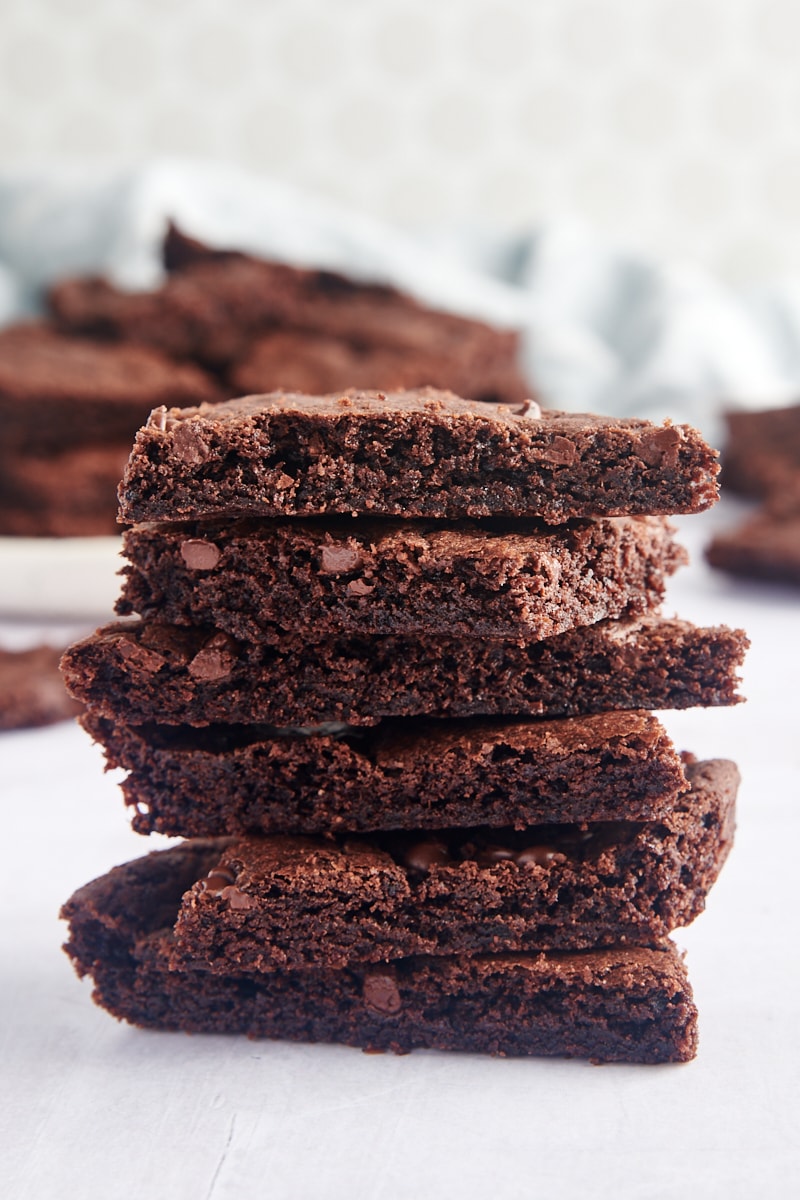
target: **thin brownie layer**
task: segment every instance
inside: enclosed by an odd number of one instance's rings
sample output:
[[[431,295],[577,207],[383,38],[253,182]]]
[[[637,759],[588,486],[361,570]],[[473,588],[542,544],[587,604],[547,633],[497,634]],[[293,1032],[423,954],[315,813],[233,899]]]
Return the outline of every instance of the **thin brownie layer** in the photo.
[[[650,713],[617,711],[588,717],[518,723],[496,720],[387,722],[376,727],[282,731],[258,726],[174,727],[118,724],[89,709],[81,720],[86,731],[104,746],[108,767],[121,767],[131,772],[121,787],[137,832],[191,837],[249,833],[322,833],[332,830],[430,829],[484,825],[524,827],[536,823],[658,818],[674,809],[677,796],[688,787],[681,761],[663,728]]]
[[[608,822],[533,826],[523,830],[449,829],[420,837],[419,831],[317,838],[288,835],[238,839],[224,847],[207,875],[185,892],[174,928],[174,961],[177,966],[201,966],[221,975],[325,965],[337,967],[421,955],[497,953],[546,949],[585,949],[628,944],[650,945],[697,917],[732,845],[738,772],[732,762],[717,760],[687,766],[691,788],[659,822]]]
[[[499,516],[532,517],[556,524],[578,517],[696,512],[708,507],[717,497],[717,456],[691,427],[573,413],[541,412],[533,402],[516,405],[482,405],[431,389],[393,393],[352,392],[343,396],[311,397],[277,393],[181,410],[158,409],[138,434],[120,490],[120,519],[130,523],[250,514],[263,516],[376,515],[454,519]]]
[[[142,622],[105,626],[67,651],[61,665],[70,691],[102,715],[121,722],[200,725],[231,724],[311,725],[333,720],[371,726],[384,717],[510,715],[566,716],[617,709],[661,709],[737,704],[738,673],[748,641],[743,632],[725,627],[699,628],[685,621],[649,617],[601,622],[543,640],[524,643],[484,639],[368,637],[309,643],[287,637],[283,645],[243,643],[215,631]]]
[[[168,623],[212,626],[242,640],[282,639],[281,627],[310,629],[315,639],[337,632],[543,638],[609,617],[638,614],[657,607],[663,598],[666,578],[686,561],[686,554],[674,541],[672,528],[663,517],[588,520],[555,529],[526,523],[514,529],[341,518],[327,521],[245,521],[177,526],[138,526],[124,534],[123,590],[116,610],[121,616],[136,612]]]
[[[146,1028],[232,1034],[312,1042],[338,1042],[365,1048],[404,1052],[420,1048],[501,1054],[580,1057],[603,1061],[654,1063],[691,1060],[697,1049],[696,1011],[682,959],[670,942],[654,948],[614,948],[571,953],[409,959],[376,966],[286,971],[227,978],[203,970],[171,970],[171,929],[184,891],[214,860],[219,847],[191,841],[119,867],[77,891],[61,912],[70,923],[70,937],[65,947],[79,975],[93,976],[95,1001],[116,1017]]]
[[[216,383],[194,365],[179,365],[144,347],[104,345],[82,339],[65,337],[45,324],[27,324],[0,331],[0,421],[5,455],[21,450],[28,452],[61,452],[70,447],[90,443],[129,442],[152,409],[162,405],[182,406],[216,401],[222,398]]]
[[[40,645],[26,650],[14,651],[0,648],[0,731],[44,726],[73,718],[81,712],[83,707],[69,696],[58,668],[61,651],[49,645]]]

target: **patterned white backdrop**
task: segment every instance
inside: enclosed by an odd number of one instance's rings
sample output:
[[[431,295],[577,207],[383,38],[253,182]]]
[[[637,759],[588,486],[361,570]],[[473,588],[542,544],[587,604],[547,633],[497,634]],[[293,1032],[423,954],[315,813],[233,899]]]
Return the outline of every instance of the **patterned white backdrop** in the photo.
[[[656,255],[694,259],[739,282],[800,267],[800,0],[332,0],[3,0],[0,4],[0,169],[66,160],[87,165],[138,162],[166,154],[233,161],[328,196],[371,214],[410,225],[478,222],[507,232],[555,216],[578,215],[612,237]]]

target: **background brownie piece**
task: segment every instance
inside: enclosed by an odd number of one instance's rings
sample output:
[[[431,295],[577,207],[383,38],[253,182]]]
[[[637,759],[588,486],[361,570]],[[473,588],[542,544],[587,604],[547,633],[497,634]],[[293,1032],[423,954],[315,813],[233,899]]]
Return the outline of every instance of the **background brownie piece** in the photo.
[[[342,966],[420,955],[469,954],[561,948],[584,949],[626,944],[651,945],[699,914],[732,844],[738,773],[734,763],[718,760],[686,767],[691,789],[659,823],[618,822],[535,826],[522,830],[446,829],[423,837],[417,832],[314,838],[289,835],[238,840],[225,847],[207,875],[184,894],[174,929],[176,966],[196,965],[224,975],[313,966]]]
[[[559,523],[575,517],[690,512],[704,509],[716,500],[716,455],[693,428],[582,414],[540,413],[537,405],[480,405],[430,389],[389,394],[361,393],[314,398],[281,394],[242,398],[214,406],[155,412],[137,437],[120,493],[121,519],[130,522],[238,515],[295,516],[339,513],[442,518],[521,516]]]
[[[3,453],[59,453],[69,448],[94,443],[128,443],[153,408],[163,405],[188,405],[221,399],[218,387],[204,373],[189,364],[180,366],[144,347],[104,345],[82,339],[64,337],[44,324],[27,324],[0,331],[0,422],[3,432]]]
[[[0,731],[43,726],[74,718],[82,711],[82,706],[68,695],[58,668],[61,651],[45,644],[21,651],[12,651],[0,648]]]
[[[656,607],[663,598],[666,577],[687,559],[664,518],[610,518],[553,528],[532,524],[500,528],[473,525],[448,528],[413,522],[382,522],[347,518],[326,522],[222,522],[173,526],[139,526],[124,534],[123,590],[116,609],[122,616],[135,612],[169,623],[211,625],[241,639],[281,638],[280,627],[308,629],[314,638],[338,632],[542,638],[621,613],[636,614]]]
[[[521,402],[530,395],[530,388],[521,378],[510,358],[507,363],[472,355],[446,353],[441,347],[416,351],[374,343],[355,343],[325,334],[280,328],[257,339],[243,357],[230,368],[227,377],[233,394],[241,395],[282,391],[321,395],[350,388],[390,391],[427,386],[449,389],[462,396],[488,402]]]
[[[156,720],[164,724],[267,723],[280,726],[339,721],[370,725],[387,716],[566,715],[622,709],[661,709],[738,703],[737,674],[748,642],[743,632],[722,628],[698,628],[687,622],[650,617],[602,622],[544,640],[528,642],[475,639],[368,637],[313,643],[286,638],[284,645],[241,643],[219,632],[143,622],[107,626],[69,648],[61,664],[69,687],[76,697],[93,706],[99,715],[136,724]]]
[[[796,512],[776,512],[766,505],[755,515],[734,529],[718,534],[707,548],[706,557],[710,565],[737,575],[751,578],[800,584],[800,503]],[[800,469],[797,476],[800,482]]]
[[[125,725],[88,711],[82,716],[83,727],[104,746],[108,767],[122,767],[131,773],[121,787],[127,804],[134,809],[133,826],[140,833],[156,832],[187,837],[250,833],[322,833],[330,830],[431,829],[447,826],[522,826],[546,822],[657,818],[673,809],[679,794],[688,787],[679,757],[660,723],[650,713],[616,712],[557,721],[516,722],[483,720],[388,722],[372,729],[281,731],[255,726],[182,727]]]
[[[747,495],[765,497],[788,486],[796,485],[800,476],[800,404],[771,410],[751,411],[733,411],[726,413],[728,434],[723,456],[723,482],[727,489]]]
[[[130,440],[123,445],[88,444],[49,454],[14,454],[8,458],[0,449],[0,535],[66,537],[118,535],[117,510],[117,488],[130,451]]]
[[[484,387],[497,381],[512,389],[503,399],[518,400],[530,392],[515,366],[519,347],[516,332],[495,329],[478,321],[430,309],[387,286],[360,283],[328,271],[304,270],[243,255],[225,254],[201,256],[177,269],[156,292],[126,293],[100,278],[73,279],[56,284],[49,293],[50,311],[62,329],[95,337],[144,343],[177,358],[191,359],[221,373],[248,354],[255,339],[279,327],[316,335],[321,334],[358,347],[368,345],[404,353],[411,358],[421,355],[452,365],[459,381],[472,369]]]

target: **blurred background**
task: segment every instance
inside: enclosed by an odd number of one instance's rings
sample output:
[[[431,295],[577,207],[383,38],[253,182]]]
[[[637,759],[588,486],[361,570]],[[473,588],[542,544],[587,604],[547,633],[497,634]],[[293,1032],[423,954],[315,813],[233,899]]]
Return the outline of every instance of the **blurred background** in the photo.
[[[418,228],[444,222],[511,232],[554,217],[576,216],[632,248],[662,257],[692,259],[733,282],[744,283],[800,267],[800,143],[798,139],[800,6],[792,0],[468,0],[446,5],[414,0],[22,0],[3,0],[0,45],[0,166],[14,168],[68,161],[91,168],[173,155],[239,164],[381,218]]]

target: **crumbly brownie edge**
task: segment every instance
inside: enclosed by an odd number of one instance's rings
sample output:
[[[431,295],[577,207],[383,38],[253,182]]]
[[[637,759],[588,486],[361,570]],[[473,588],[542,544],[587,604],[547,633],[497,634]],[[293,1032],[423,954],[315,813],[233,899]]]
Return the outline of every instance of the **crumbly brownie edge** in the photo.
[[[190,864],[183,846],[154,854],[113,871],[76,892],[61,912],[71,925],[66,949],[79,975],[93,976],[93,999],[117,1018],[151,1029],[233,1034],[311,1042],[338,1042],[364,1048],[405,1052],[420,1048],[512,1055],[566,1056],[605,1061],[653,1063],[689,1061],[697,1051],[697,1015],[683,961],[671,943],[648,949],[624,948],[580,953],[407,960],[375,967],[304,972],[274,971],[267,975],[228,979],[203,972],[169,970],[169,926],[177,905],[176,894],[208,848],[202,848]]]
[[[733,763],[717,760],[688,766],[692,791],[681,797],[673,813],[658,823],[611,822],[578,826],[539,826],[521,831],[447,830],[420,838],[418,833],[306,838],[291,835],[231,841],[206,879],[198,880],[184,896],[175,926],[174,965],[202,966],[223,975],[318,965],[337,966],[423,955],[589,948],[612,945],[651,945],[699,914],[732,845],[738,773]]]
[[[138,727],[112,721],[89,709],[80,720],[87,732],[104,746],[108,766],[130,771],[121,788],[137,832],[189,837],[250,833],[321,833],[331,830],[418,829],[483,825],[520,827],[543,822],[657,818],[670,811],[687,784],[681,761],[664,729],[652,714],[616,712],[557,721],[390,722],[375,728],[306,732],[271,731],[249,726],[196,729],[161,726]]]
[[[333,720],[370,725],[385,717],[507,715],[565,716],[623,708],[653,710],[738,703],[738,673],[748,642],[742,630],[694,627],[688,622],[650,617],[602,622],[541,641],[524,643],[473,639],[352,638],[309,645],[288,640],[285,648],[238,642],[219,632],[143,622],[107,626],[67,650],[61,666],[71,693],[104,716],[136,724],[156,720],[163,724],[266,723],[277,726],[310,725]]]
[[[165,623],[211,625],[241,640],[282,639],[282,627],[307,626],[315,638],[342,633],[423,635],[429,633],[466,636],[542,638],[603,619],[653,610],[662,602],[667,577],[686,561],[685,551],[674,542],[674,530],[664,518],[603,518],[549,529],[533,526],[500,529],[475,526],[444,527],[422,523],[341,520],[337,522],[235,522],[173,526],[138,526],[124,534],[123,592],[115,610],[122,616],[137,612]]]
[[[120,490],[120,519],[132,523],[248,513],[269,516],[335,513],[444,518],[507,516],[537,517],[555,525],[574,517],[697,512],[716,500],[717,455],[693,428],[582,414],[539,413],[538,406],[473,405],[432,388],[393,394],[351,393],[339,398],[268,395],[190,409],[156,410],[137,437]]]

